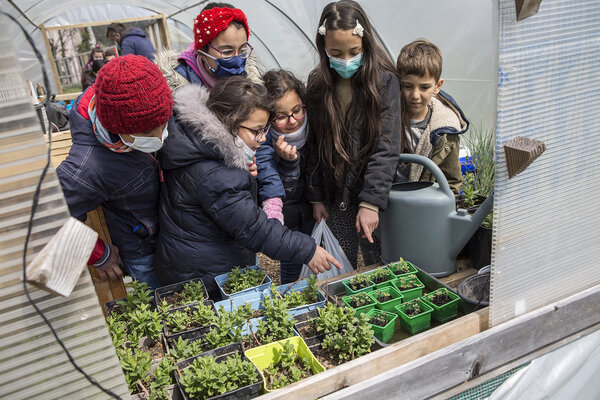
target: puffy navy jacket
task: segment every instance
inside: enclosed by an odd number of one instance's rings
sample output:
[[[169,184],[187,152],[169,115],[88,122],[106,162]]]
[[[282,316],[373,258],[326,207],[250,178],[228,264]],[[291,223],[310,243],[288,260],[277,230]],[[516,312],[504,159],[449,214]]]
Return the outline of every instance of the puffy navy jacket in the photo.
[[[123,33],[121,39],[121,43],[122,55],[126,55],[130,54],[143,56],[147,58],[151,61],[153,61],[155,56],[156,51],[153,45],[144,32],[139,28],[128,28]]]
[[[70,114],[70,121],[72,140],[72,146],[67,157],[56,169],[71,215],[85,222],[87,213],[102,205],[113,243],[119,248],[121,257],[132,259],[153,254],[158,233],[158,206],[160,186],[157,161],[149,154],[135,150],[127,153],[116,153],[104,146],[97,140],[87,113],[87,105],[94,93],[92,86],[74,101]],[[148,237],[144,238],[140,236],[144,229],[149,233]],[[134,229],[139,226],[143,229],[137,229],[138,234],[134,233]]]
[[[265,213],[256,204],[256,181],[247,171],[243,149],[235,144],[234,138],[205,105],[209,91],[199,85],[188,85],[177,90],[174,95],[174,116],[169,122],[169,136],[161,152],[161,163],[165,172],[165,181],[161,192],[160,219],[161,228],[156,255],[156,273],[165,284],[201,277],[212,294],[217,291],[213,276],[230,271],[233,267],[255,264],[255,252],[260,251],[274,259],[306,264],[312,257],[316,249],[315,243],[309,236],[287,229],[274,219],[268,219]]]

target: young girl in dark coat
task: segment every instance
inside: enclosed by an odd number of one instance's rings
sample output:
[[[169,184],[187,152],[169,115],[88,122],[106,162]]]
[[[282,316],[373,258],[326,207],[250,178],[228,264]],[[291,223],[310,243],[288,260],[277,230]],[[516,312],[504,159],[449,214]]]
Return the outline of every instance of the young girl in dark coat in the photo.
[[[283,203],[283,213],[285,226],[304,233],[311,234],[314,223],[312,216],[312,209],[305,197],[305,174],[307,155],[307,149],[305,145],[308,133],[308,119],[306,115],[305,97],[306,93],[304,84],[290,72],[283,70],[274,70],[266,73],[263,77],[264,84],[274,105],[275,113],[271,121],[271,128],[267,134],[265,142],[257,153],[258,177],[265,171],[274,171],[283,184],[285,191],[285,199]],[[296,281],[302,269],[302,264],[281,262],[280,275],[282,284]],[[262,183],[259,179],[259,195]]]
[[[355,1],[343,0],[326,5],[321,15],[316,40],[320,63],[309,75],[307,89],[307,112],[310,117],[308,187],[309,200],[313,203],[313,215],[318,222],[324,217],[354,267],[357,263],[359,235],[369,241],[360,241],[365,264],[378,263],[380,256],[372,233],[379,224],[379,210],[385,210],[400,151],[401,132],[400,113],[400,86],[391,60],[378,43],[369,21],[362,8]]]
[[[269,219],[256,203],[257,189],[256,180],[248,172],[247,162],[264,140],[272,107],[265,88],[242,77],[234,77],[218,81],[210,92],[200,85],[189,85],[178,90],[174,96],[174,116],[169,123],[170,136],[161,153],[161,161],[165,174],[165,183],[161,191],[160,226],[156,267],[159,278],[166,284],[201,277],[212,297],[219,297],[214,276],[230,271],[234,267],[255,264],[255,252],[260,251],[274,259],[307,264],[315,273],[330,269],[329,262],[340,268],[339,263],[321,247],[316,246],[311,237],[288,229],[275,219]]]

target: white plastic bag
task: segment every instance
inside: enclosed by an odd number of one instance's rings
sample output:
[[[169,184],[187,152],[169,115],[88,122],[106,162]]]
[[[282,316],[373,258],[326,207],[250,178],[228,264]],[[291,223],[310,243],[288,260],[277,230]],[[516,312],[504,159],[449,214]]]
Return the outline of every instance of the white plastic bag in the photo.
[[[339,243],[327,225],[323,218],[320,223],[315,224],[311,236],[315,241],[317,245],[321,245],[330,254],[343,266],[341,270],[330,264],[331,268],[329,271],[325,271],[316,275],[318,280],[321,280],[334,277],[346,273],[355,271],[352,266],[341,247]],[[303,265],[300,277],[304,278],[314,274],[312,271],[307,265]]]

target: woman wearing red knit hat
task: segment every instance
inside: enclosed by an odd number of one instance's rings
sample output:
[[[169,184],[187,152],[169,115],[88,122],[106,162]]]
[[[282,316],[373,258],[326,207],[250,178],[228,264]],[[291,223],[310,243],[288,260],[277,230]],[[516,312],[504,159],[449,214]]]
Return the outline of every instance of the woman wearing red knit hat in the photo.
[[[160,177],[162,172],[154,155],[162,146],[167,135],[166,126],[172,112],[172,95],[165,79],[156,65],[142,56],[129,55],[113,59],[101,69],[94,84],[76,99],[70,112],[71,135],[73,144],[67,157],[56,170],[72,217],[85,221],[88,212],[102,205],[113,244],[108,244],[99,239],[89,261],[89,265],[94,265],[102,278],[118,279],[122,274],[122,267],[135,279],[145,282],[153,288],[161,286],[153,270],[155,245],[158,232],[158,208]]]
[[[256,61],[251,55],[253,48],[248,42],[250,31],[246,17],[243,11],[227,3],[220,3],[210,2],[193,21],[194,42],[184,51],[179,54],[172,50],[164,49],[158,52],[155,62],[159,65],[172,90],[176,89],[189,83],[201,85],[211,89],[219,78],[234,76],[246,76],[253,82],[261,83],[260,74],[256,65]]]

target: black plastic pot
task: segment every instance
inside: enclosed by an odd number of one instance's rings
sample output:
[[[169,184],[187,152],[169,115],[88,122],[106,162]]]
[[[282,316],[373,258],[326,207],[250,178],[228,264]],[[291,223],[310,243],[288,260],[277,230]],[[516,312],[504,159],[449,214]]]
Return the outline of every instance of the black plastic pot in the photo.
[[[208,332],[213,325],[208,325],[200,327],[190,329],[186,331],[175,333],[168,334],[169,330],[167,326],[166,321],[163,321],[163,329],[164,335],[168,342],[172,343],[178,340],[179,337],[188,338],[190,333],[195,333],[204,334]],[[192,305],[190,306],[179,307],[168,311],[169,314],[177,311],[181,311],[188,307],[192,310],[197,306]],[[216,309],[214,306],[214,302],[210,300],[204,300],[203,305],[209,305],[213,310],[216,316],[217,314]]]
[[[485,273],[481,274],[476,274],[469,277],[462,281],[457,288],[457,292],[463,301],[464,312],[469,313],[489,305],[490,279],[490,273]]]
[[[201,300],[205,300],[209,298],[208,293],[206,287],[203,282],[199,277],[195,279],[189,280],[165,286],[157,288],[154,293],[155,297],[155,303],[160,305],[163,298],[173,295],[175,293],[180,293],[184,288],[187,283],[201,281],[204,287],[204,298]],[[180,307],[200,303],[198,302],[177,306]]]
[[[478,269],[491,264],[492,229],[480,226],[465,247],[467,249],[472,267]]]
[[[229,345],[205,352],[197,356],[192,357],[178,363],[177,364],[178,371],[182,371],[192,363],[196,358],[201,357],[214,356],[217,362],[221,362],[225,360],[229,357],[237,353],[241,354],[243,360],[249,362],[248,358],[245,355],[241,343],[234,343]],[[260,392],[263,382],[260,372],[256,369],[258,377],[258,381],[250,385],[216,396],[210,398],[207,400],[241,400],[250,399],[258,396]],[[189,400],[185,391],[179,383],[179,374],[176,370],[174,373],[177,384],[184,399]]]

